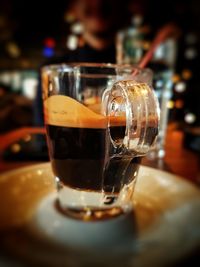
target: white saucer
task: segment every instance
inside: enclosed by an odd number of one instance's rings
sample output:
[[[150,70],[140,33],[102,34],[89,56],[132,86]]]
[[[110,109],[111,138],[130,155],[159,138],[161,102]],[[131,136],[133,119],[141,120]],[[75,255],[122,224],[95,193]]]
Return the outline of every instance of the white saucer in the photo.
[[[64,215],[57,210],[55,206],[56,198],[56,193],[53,193],[44,198],[39,205],[31,221],[30,229],[37,235],[41,238],[54,242],[60,245],[73,248],[97,250],[99,248],[105,252],[109,249],[109,250],[118,249],[123,246],[129,246],[137,233],[136,224],[133,211],[127,214],[121,215],[117,217],[111,219],[100,221],[83,221],[71,218]]]
[[[0,242],[1,246],[0,255],[0,264],[5,267],[16,266],[43,266],[48,267],[67,266],[122,266],[139,267],[154,266],[158,267],[173,263],[190,253],[200,245],[200,192],[198,188],[181,178],[171,174],[146,167],[140,168],[133,201],[135,213],[101,222],[84,222],[68,218],[57,212],[53,205],[55,198],[54,180],[49,164],[41,164],[23,168],[0,175],[0,193],[1,197],[0,208]]]

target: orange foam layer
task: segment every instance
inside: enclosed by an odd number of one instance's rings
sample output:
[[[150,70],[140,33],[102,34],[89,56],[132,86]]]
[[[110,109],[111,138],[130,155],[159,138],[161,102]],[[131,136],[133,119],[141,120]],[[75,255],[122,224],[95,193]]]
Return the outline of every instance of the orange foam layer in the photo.
[[[125,126],[126,124],[126,118],[123,116],[117,116],[113,117],[115,116],[111,117],[113,116],[109,117],[109,125],[112,126]]]
[[[44,106],[45,122],[51,125],[68,127],[89,128],[106,128],[110,125],[111,126],[126,126],[126,120],[125,116],[111,116],[107,117],[97,113],[79,102],[69,97],[60,95],[55,95],[48,98],[44,101]],[[152,115],[148,116],[148,127],[155,127],[158,123],[158,118]],[[145,127],[145,120],[141,120],[141,124]],[[133,120],[133,124],[137,124]]]
[[[44,107],[45,121],[47,124],[59,126],[75,127],[90,128],[107,128],[108,124],[108,119],[111,126],[118,126],[125,125],[125,117],[120,116],[118,117],[107,117],[96,113],[82,104],[75,100],[69,97],[60,95],[56,95],[50,97],[44,101]]]
[[[96,113],[77,101],[69,97],[60,95],[56,95],[50,97],[44,101],[44,105],[45,121],[48,124],[52,125],[72,127],[91,128],[106,128],[108,123],[108,119],[104,116]]]

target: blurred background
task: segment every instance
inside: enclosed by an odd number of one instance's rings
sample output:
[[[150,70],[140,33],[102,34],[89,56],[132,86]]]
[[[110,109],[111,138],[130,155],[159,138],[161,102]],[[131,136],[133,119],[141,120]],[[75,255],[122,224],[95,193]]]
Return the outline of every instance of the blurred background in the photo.
[[[34,127],[43,126],[41,105],[40,69],[43,65],[52,63],[86,61],[91,62],[113,62],[137,64],[149,48],[156,33],[166,23],[173,22],[177,29],[176,36],[158,48],[149,65],[155,72],[154,86],[158,96],[162,96],[163,84],[170,84],[170,88],[167,92],[168,121],[183,133],[183,146],[188,149],[198,154],[200,150],[200,91],[199,70],[200,36],[199,32],[200,22],[200,2],[196,0],[185,1],[177,0],[160,1],[156,0],[126,0],[120,1],[106,0],[42,1],[34,1],[0,0],[0,137],[16,129],[23,127]],[[36,137],[37,143],[32,142],[29,135],[21,141],[10,145],[1,153],[4,160],[44,160],[48,158],[42,138]]]

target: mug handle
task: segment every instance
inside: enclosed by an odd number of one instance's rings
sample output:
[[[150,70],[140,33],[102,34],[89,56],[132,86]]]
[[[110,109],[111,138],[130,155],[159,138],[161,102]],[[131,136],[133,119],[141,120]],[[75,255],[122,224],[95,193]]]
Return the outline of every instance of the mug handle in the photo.
[[[146,154],[151,148],[154,144],[158,133],[158,131],[160,112],[158,101],[151,86],[146,83],[140,83],[133,80],[123,80],[115,83],[110,90],[106,90],[103,96],[103,100],[104,112],[108,119],[108,126],[111,140],[113,144],[116,149],[117,153],[130,155],[131,156],[142,156]],[[117,138],[112,136],[112,127],[121,125],[125,127],[124,136],[119,137]]]

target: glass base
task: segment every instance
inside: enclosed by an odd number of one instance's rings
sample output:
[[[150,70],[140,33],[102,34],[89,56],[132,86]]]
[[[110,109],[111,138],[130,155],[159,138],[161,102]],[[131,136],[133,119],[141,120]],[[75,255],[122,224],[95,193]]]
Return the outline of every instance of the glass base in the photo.
[[[117,216],[124,214],[124,211],[119,207],[109,208],[105,208],[103,209],[91,207],[79,208],[78,207],[74,208],[69,208],[67,207],[63,208],[59,202],[59,200],[56,200],[55,205],[56,209],[63,214],[73,218],[76,219],[78,219],[86,221],[91,221],[102,220],[116,217]]]
[[[44,198],[39,205],[34,216],[30,228],[34,236],[38,236],[41,240],[45,240],[54,244],[77,249],[84,249],[84,251],[88,249],[93,249],[99,252],[96,248],[101,248],[108,252],[111,247],[114,249],[121,247],[127,249],[131,243],[136,234],[135,217],[133,210],[130,212],[116,217],[112,219],[94,222],[90,221],[77,220],[73,218],[64,215],[55,208],[55,203],[58,195],[54,193]]]
[[[133,208],[133,203],[132,196],[134,188],[135,181],[128,185],[124,185],[122,189],[119,193],[113,193],[101,191],[90,191],[75,189],[69,187],[61,183],[58,178],[56,178],[58,191],[57,197],[57,201],[55,202],[55,206],[57,210],[65,215],[76,219],[80,219],[85,221],[89,221],[102,220],[111,218],[119,216],[132,210]]]

